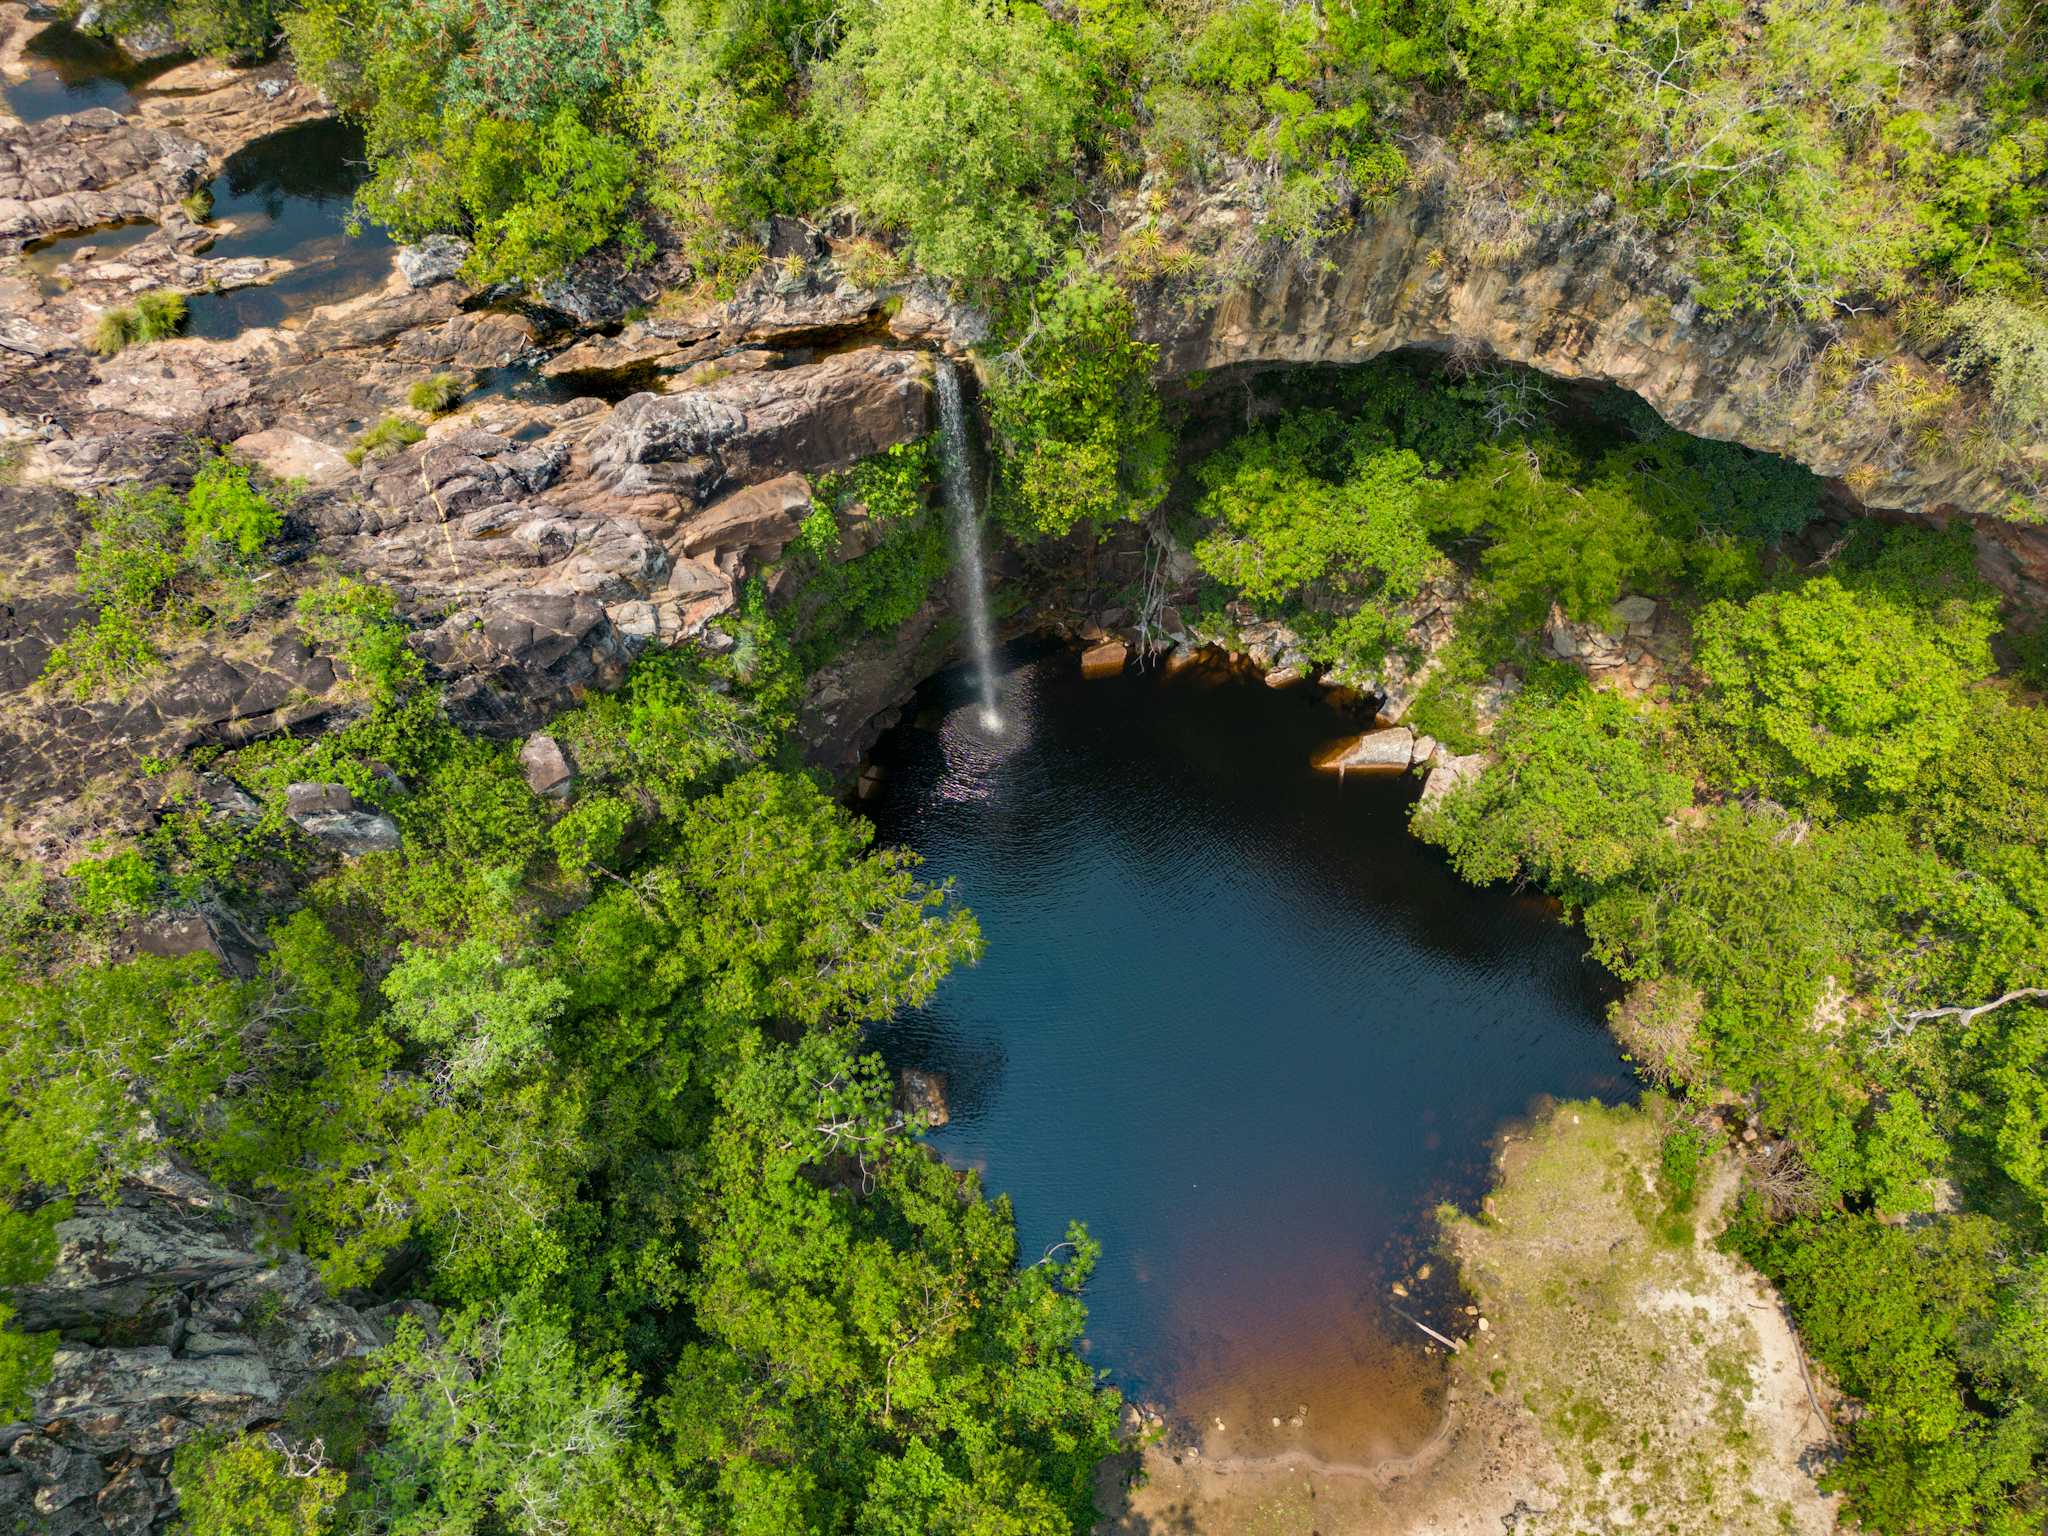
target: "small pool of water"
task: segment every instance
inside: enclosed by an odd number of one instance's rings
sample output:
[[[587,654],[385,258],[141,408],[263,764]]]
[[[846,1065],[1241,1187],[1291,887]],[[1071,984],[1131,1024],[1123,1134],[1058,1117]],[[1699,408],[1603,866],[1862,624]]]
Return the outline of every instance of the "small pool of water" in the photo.
[[[158,227],[153,221],[140,220],[119,224],[105,225],[74,234],[31,242],[22,251],[23,264],[34,274],[39,290],[47,296],[55,296],[68,286],[67,281],[57,276],[58,269],[67,265],[84,249],[91,248],[95,260],[110,259],[145,240]]]
[[[913,847],[980,917],[989,954],[874,1038],[891,1062],[946,1073],[953,1118],[931,1143],[1014,1201],[1023,1261],[1032,1262],[1079,1217],[1105,1248],[1089,1292],[1089,1359],[1202,1432],[1224,1420],[1232,1452],[1301,1448],[1340,1461],[1403,1453],[1425,1441],[1440,1419],[1443,1371],[1396,1305],[1448,1331],[1470,1333],[1439,1258],[1430,1283],[1403,1302],[1389,1288],[1429,1258],[1438,1201],[1476,1202],[1488,1183],[1490,1139],[1543,1096],[1625,1098],[1635,1089],[1602,1020],[1613,985],[1546,902],[1464,884],[1405,830],[1415,779],[1321,774],[1308,766],[1316,751],[1361,724],[1306,687],[1277,692],[1242,674],[1200,669],[1083,681],[1070,650],[1013,653],[1000,690],[1005,729],[987,734],[962,675],[937,678],[876,754],[884,786],[869,808],[883,841]]]
[[[216,294],[197,294],[190,298],[188,334],[224,340],[248,329],[280,325],[322,305],[340,302],[381,287],[392,269],[393,247],[382,229],[370,226],[352,237],[346,229],[356,190],[368,172],[361,131],[336,120],[306,122],[258,140],[230,158],[213,185],[212,218],[235,224],[207,253],[213,257],[273,257],[294,261],[295,269],[272,283]]]
[[[107,107],[124,114],[135,108],[135,91],[182,60],[176,56],[138,62],[109,42],[86,34],[60,21],[44,28],[24,47],[24,61],[32,71],[25,80],[6,82],[3,92],[9,109],[25,123],[34,123],[96,107]]]

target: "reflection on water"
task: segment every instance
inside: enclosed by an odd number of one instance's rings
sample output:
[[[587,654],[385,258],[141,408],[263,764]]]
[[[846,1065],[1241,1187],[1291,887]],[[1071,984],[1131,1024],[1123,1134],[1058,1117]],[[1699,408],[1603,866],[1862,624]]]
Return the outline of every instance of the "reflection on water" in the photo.
[[[22,263],[34,274],[39,290],[46,296],[55,296],[68,286],[66,280],[57,276],[58,269],[69,263],[83,250],[91,249],[94,261],[118,257],[119,253],[142,242],[158,227],[153,221],[140,220],[125,223],[100,226],[74,234],[31,242],[23,248]]]
[[[1423,1257],[1438,1200],[1472,1201],[1486,1184],[1488,1138],[1541,1094],[1623,1096],[1632,1090],[1600,1015],[1610,982],[1582,957],[1583,943],[1538,904],[1463,885],[1404,830],[1413,779],[1320,776],[1308,766],[1315,749],[1356,724],[1305,687],[1279,693],[1247,678],[1200,671],[1082,681],[1070,652],[1021,661],[1013,651],[999,701],[1006,729],[986,734],[966,678],[941,677],[876,755],[886,777],[874,810],[882,838],[916,848],[978,914],[990,946],[983,964],[950,977],[930,1007],[892,1022],[876,1039],[890,1060],[948,1074],[954,1120],[932,1143],[1014,1201],[1026,1263],[1081,1217],[1106,1250],[1090,1292],[1089,1357],[1122,1385],[1209,1429],[1224,1419],[1240,1450],[1285,1443],[1341,1460],[1409,1451],[1435,1427],[1442,1375],[1388,1306],[1389,1284]],[[1441,1327],[1452,1302],[1439,1285],[1406,1303]]]
[[[42,29],[24,48],[23,61],[31,71],[26,79],[6,83],[4,93],[8,108],[26,124],[98,107],[106,107],[125,114],[133,108],[135,90],[180,61],[178,57],[136,61],[111,44],[58,21]]]
[[[218,294],[198,294],[190,300],[189,334],[223,340],[251,328],[275,326],[319,306],[358,296],[382,286],[392,267],[392,246],[381,228],[370,227],[352,237],[346,229],[356,190],[367,172],[361,130],[334,120],[306,122],[261,139],[231,157],[213,186],[213,219],[235,225],[207,254],[215,258],[258,257],[285,258],[297,263],[294,270],[272,283]]]

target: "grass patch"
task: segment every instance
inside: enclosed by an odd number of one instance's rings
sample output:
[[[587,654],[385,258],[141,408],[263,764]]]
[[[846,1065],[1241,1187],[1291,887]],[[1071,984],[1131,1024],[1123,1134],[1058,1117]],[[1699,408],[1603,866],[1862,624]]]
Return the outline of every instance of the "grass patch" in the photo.
[[[94,350],[104,356],[113,356],[131,345],[146,344],[175,337],[183,331],[187,318],[187,303],[182,294],[166,289],[140,295],[133,304],[108,311],[101,316],[94,329],[91,344]]]
[[[430,416],[439,416],[448,412],[459,402],[466,391],[462,378],[458,374],[444,372],[435,374],[415,382],[408,391],[408,403],[414,411]]]
[[[392,414],[384,417],[361,435],[354,446],[344,455],[350,464],[359,465],[366,459],[388,452],[395,452],[422,440],[426,434],[423,426],[408,418]]]

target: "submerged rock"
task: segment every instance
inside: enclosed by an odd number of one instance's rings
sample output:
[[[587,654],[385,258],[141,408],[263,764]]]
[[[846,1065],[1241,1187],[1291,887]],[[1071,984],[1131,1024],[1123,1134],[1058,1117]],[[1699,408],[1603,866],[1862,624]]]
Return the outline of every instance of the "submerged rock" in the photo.
[[[1092,678],[1119,674],[1124,670],[1128,657],[1128,648],[1122,640],[1110,639],[1091,646],[1081,655],[1081,670],[1084,677]]]
[[[950,1122],[950,1113],[947,1098],[947,1079],[945,1074],[904,1067],[899,1071],[896,1098],[897,1107],[911,1123],[935,1129]]]

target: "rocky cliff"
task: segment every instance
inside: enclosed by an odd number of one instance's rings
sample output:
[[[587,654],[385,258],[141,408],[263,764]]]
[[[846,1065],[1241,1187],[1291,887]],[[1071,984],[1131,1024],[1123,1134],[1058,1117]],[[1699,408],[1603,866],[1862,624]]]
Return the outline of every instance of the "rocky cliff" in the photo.
[[[1792,320],[1713,320],[1697,307],[1679,253],[1645,236],[1600,198],[1576,217],[1546,227],[1520,225],[1505,208],[1462,192],[1453,168],[1425,146],[1412,184],[1388,206],[1361,216],[1353,230],[1303,255],[1259,235],[1260,202],[1248,182],[1158,206],[1145,186],[1111,210],[1112,257],[1139,278],[1141,333],[1159,345],[1166,378],[1253,366],[1356,364],[1401,347],[1523,364],[1558,379],[1604,383],[1635,392],[1680,430],[1786,455],[1829,481],[1843,506],[1975,524],[1985,577],[2033,607],[2048,601],[2048,531],[2010,515],[2048,456],[2048,445],[2027,445],[2000,468],[1965,450],[1978,418],[1938,370],[1901,345],[1895,327],[1878,317],[1846,316],[1823,325]]]

